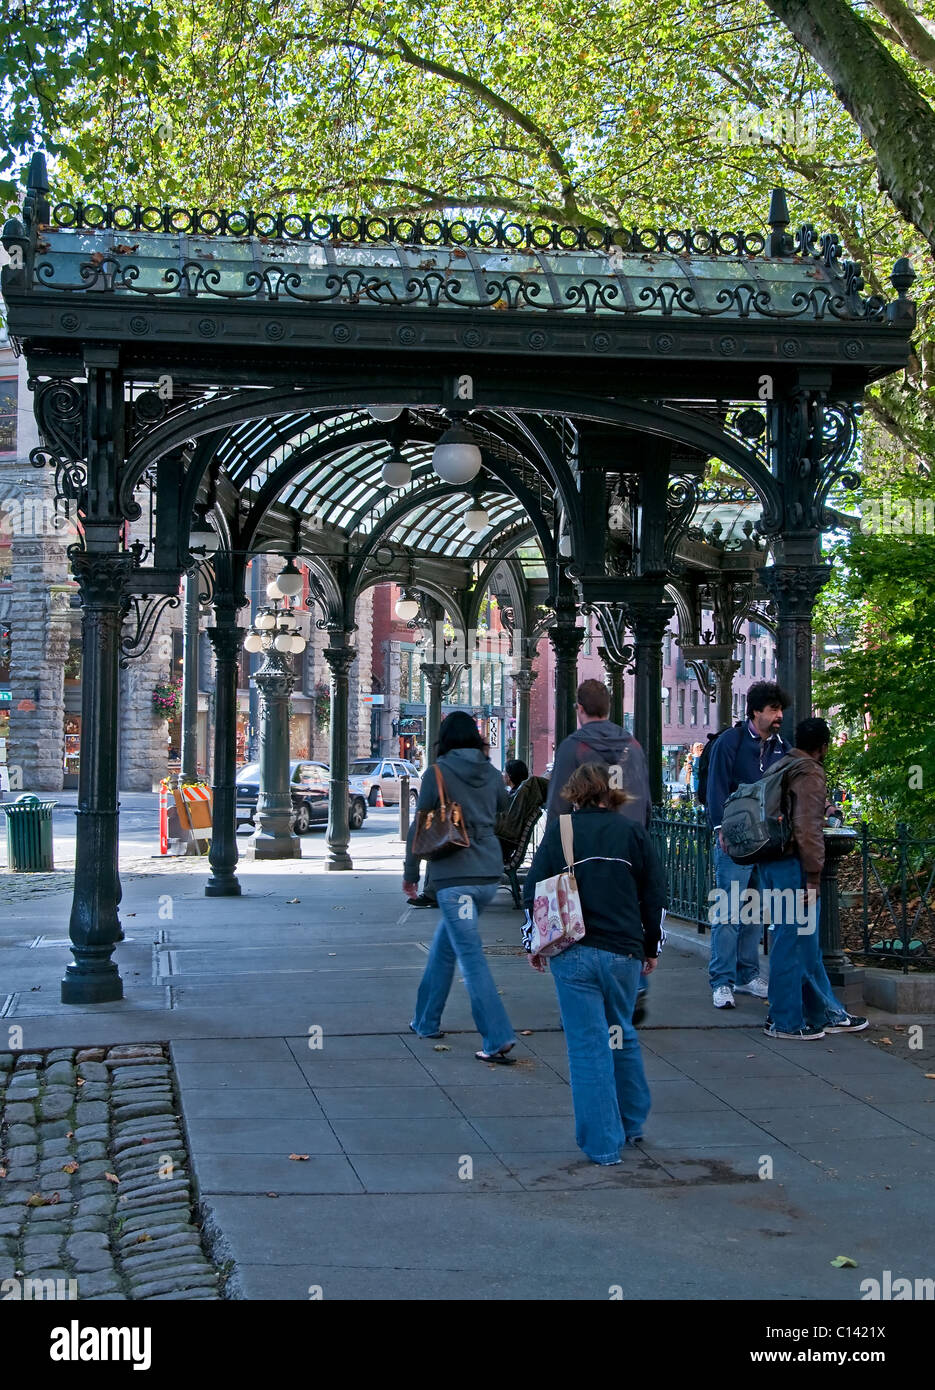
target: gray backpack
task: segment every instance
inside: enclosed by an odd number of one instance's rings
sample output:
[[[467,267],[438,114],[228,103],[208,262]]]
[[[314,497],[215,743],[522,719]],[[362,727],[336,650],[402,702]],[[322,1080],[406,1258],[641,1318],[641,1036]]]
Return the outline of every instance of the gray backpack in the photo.
[[[721,833],[727,854],[738,864],[750,865],[782,858],[787,852],[794,835],[785,780],[787,774],[792,768],[805,763],[807,759],[785,757],[773,765],[758,781],[739,785],[726,799],[721,822]]]

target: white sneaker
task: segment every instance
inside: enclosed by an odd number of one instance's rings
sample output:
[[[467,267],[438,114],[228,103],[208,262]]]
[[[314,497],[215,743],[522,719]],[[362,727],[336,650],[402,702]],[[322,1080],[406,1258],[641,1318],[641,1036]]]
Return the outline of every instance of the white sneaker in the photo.
[[[761,978],[757,977],[748,982],[747,984],[735,986],[735,993],[748,994],[752,995],[757,998],[764,1000],[768,1000],[768,983]]]
[[[735,1004],[733,992],[730,986],[719,986],[713,992],[713,1004],[716,1009],[734,1008]]]

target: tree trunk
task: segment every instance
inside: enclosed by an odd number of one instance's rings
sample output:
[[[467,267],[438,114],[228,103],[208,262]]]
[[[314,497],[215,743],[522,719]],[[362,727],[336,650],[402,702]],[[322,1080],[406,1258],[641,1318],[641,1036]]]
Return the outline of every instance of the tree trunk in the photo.
[[[913,81],[880,41],[867,22],[842,0],[763,0],[766,5],[824,70],[846,110],[852,115],[877,158],[879,183],[902,215],[921,232],[931,246],[935,249],[935,113]]]

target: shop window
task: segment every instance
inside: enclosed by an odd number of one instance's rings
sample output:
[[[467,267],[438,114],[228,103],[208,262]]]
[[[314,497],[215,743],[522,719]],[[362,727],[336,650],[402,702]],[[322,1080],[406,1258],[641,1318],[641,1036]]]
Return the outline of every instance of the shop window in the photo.
[[[680,688],[678,692],[678,721],[679,725],[685,725],[685,693],[684,688]]]
[[[691,725],[696,726],[698,722],[698,692],[697,688],[693,688],[691,692]]]

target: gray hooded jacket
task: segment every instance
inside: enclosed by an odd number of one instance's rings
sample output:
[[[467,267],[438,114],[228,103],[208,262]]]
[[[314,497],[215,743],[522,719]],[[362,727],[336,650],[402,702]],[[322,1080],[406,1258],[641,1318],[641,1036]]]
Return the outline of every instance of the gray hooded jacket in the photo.
[[[620,815],[644,827],[648,827],[651,819],[651,802],[646,759],[640,744],[622,728],[609,720],[594,720],[586,723],[563,740],[556,753],[547,803],[547,823],[551,824],[556,817],[571,811],[571,806],[561,795],[561,791],[576,768],[590,761],[621,767],[621,789],[631,798],[620,810]]]
[[[509,807],[509,796],[501,776],[478,748],[454,749],[440,758],[437,765],[442,774],[448,799],[460,804],[470,845],[431,863],[430,877],[433,891],[469,883],[499,882],[503,872],[503,854],[494,830],[497,813]],[[434,767],[428,766],[423,774],[417,810],[427,811],[440,805]],[[407,852],[406,872],[415,866]],[[411,852],[411,839],[406,848]]]

